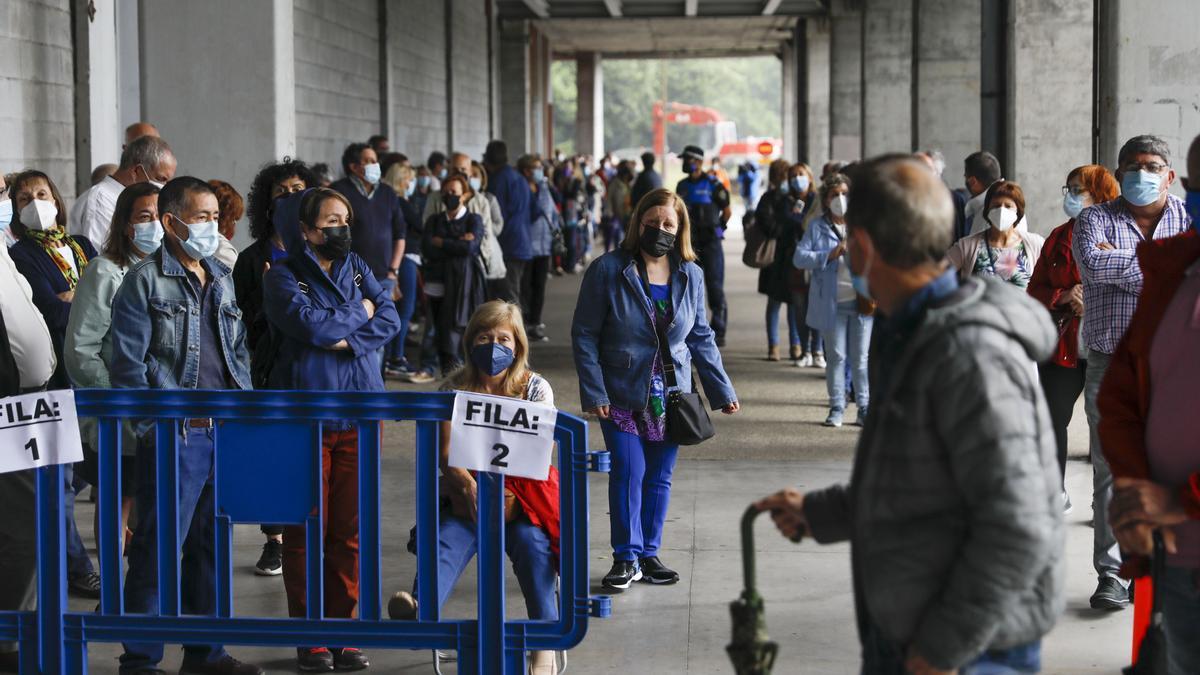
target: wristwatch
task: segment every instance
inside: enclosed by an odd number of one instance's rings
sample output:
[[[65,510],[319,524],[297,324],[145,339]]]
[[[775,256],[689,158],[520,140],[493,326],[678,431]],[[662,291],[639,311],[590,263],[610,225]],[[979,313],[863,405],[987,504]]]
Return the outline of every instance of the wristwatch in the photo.
[[[389,272],[393,274],[398,276],[399,272],[399,268],[389,268]]]

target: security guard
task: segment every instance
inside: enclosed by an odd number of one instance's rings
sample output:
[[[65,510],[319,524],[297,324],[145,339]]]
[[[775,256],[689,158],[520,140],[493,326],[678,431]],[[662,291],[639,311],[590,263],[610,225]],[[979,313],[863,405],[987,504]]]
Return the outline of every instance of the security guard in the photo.
[[[682,155],[684,172],[688,175],[677,184],[676,191],[687,206],[691,230],[692,244],[704,273],[706,291],[710,312],[710,323],[715,333],[717,346],[724,347],[727,321],[727,309],[723,287],[724,283],[724,264],[723,241],[725,226],[731,214],[729,190],[715,177],[703,171],[704,151],[696,146],[688,145]]]

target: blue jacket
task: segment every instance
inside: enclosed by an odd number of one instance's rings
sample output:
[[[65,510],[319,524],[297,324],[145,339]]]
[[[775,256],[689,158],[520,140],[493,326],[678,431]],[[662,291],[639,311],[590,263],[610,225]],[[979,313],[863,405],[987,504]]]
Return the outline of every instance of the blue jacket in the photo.
[[[287,260],[272,266],[263,279],[264,311],[272,329],[282,334],[283,338],[269,381],[271,387],[281,389],[356,391],[385,391],[376,354],[379,349],[399,332],[399,318],[389,292],[384,289],[363,259],[352,252],[343,260],[334,262],[328,275],[321,269],[314,254],[300,235],[298,214],[302,193],[278,201],[275,212],[275,225],[289,253]],[[376,305],[375,315],[369,319],[362,303],[364,297]],[[327,348],[345,339],[350,350],[331,350]]]
[[[796,268],[810,270],[812,273],[806,322],[811,328],[822,332],[831,331],[836,324],[837,304],[837,279],[839,266],[843,259],[828,261],[829,253],[839,245],[840,241],[826,217],[822,215],[811,220],[807,230],[796,248],[793,258],[793,263]]]
[[[182,265],[164,243],[155,253],[142,259],[127,272],[114,298],[112,311],[110,380],[114,388],[157,389],[197,388],[200,357],[199,301]],[[213,257],[200,261],[214,285],[212,300],[219,309],[218,332],[223,360],[234,382],[240,389],[250,389],[249,357],[242,314],[236,303],[230,268]]]
[[[381,181],[375,187],[370,198],[364,195],[355,184],[351,177],[347,176],[333,183],[330,187],[345,196],[350,203],[354,217],[351,223],[352,250],[368,263],[377,279],[387,279],[396,241],[406,240],[407,220],[399,197],[390,186]]]
[[[531,252],[533,257],[543,257],[552,255],[553,247],[553,233],[561,227],[561,217],[558,212],[548,182],[542,181],[538,191],[533,197],[531,212]]]
[[[642,285],[633,259],[629,253],[619,250],[605,254],[590,265],[583,279],[572,325],[573,352],[580,385],[580,399],[585,410],[604,405],[611,405],[631,410],[644,410],[648,403],[653,358],[658,351],[658,338],[652,321],[653,311]],[[703,271],[693,262],[680,263],[673,256],[671,282],[674,317],[667,331],[670,352],[675,365],[680,390],[690,391],[693,359],[712,409],[718,409],[738,399],[725,369],[706,315]]]
[[[489,177],[488,191],[496,197],[504,218],[504,228],[498,238],[505,258],[526,261],[533,257],[530,232],[531,226],[531,207],[532,195],[526,179],[511,166],[506,165]]]
[[[18,271],[25,277],[31,288],[33,302],[41,313],[51,334],[51,339],[57,362],[55,373],[49,384],[50,388],[67,387],[68,382],[64,365],[64,347],[69,315],[73,303],[62,301],[57,294],[70,290],[70,285],[50,256],[38,243],[28,238],[19,240],[8,249],[11,258]],[[76,234],[73,239],[77,242],[89,261],[93,260],[98,254],[88,239]],[[77,270],[81,261],[76,260]]]

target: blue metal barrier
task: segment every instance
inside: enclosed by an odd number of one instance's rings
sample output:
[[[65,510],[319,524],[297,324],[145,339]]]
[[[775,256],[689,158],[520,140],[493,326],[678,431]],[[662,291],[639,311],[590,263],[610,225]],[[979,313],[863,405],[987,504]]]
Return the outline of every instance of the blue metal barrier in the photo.
[[[145,390],[77,390],[78,416],[99,418],[99,559],[102,582],[100,607],[97,613],[71,613],[67,607],[62,466],[37,469],[38,607],[33,613],[0,612],[0,640],[19,640],[23,673],[87,673],[87,643],[120,641],[271,646],[340,645],[381,648],[458,650],[459,673],[523,673],[526,650],[566,650],[580,643],[586,633],[589,616],[608,616],[608,597],[589,597],[587,471],[607,471],[606,458],[587,451],[587,424],[560,411],[555,435],[559,451],[561,527],[559,621],[505,621],[503,477],[482,475],[478,483],[478,618],[443,622],[439,617],[437,583],[439,422],[450,419],[454,394],[402,393]],[[216,578],[216,617],[180,615],[180,536],[177,524],[175,494],[178,478],[177,449],[181,420],[211,417],[215,422]],[[357,619],[323,619],[321,425],[337,420],[353,420],[358,429],[360,591]],[[380,455],[381,421],[415,421],[416,528],[419,617],[411,622],[381,620]],[[123,612],[123,574],[120,547],[120,420],[151,420],[156,426],[159,616]],[[307,526],[307,619],[233,617],[232,536],[234,523],[275,523]],[[283,487],[266,499],[261,490],[263,475],[272,475]]]

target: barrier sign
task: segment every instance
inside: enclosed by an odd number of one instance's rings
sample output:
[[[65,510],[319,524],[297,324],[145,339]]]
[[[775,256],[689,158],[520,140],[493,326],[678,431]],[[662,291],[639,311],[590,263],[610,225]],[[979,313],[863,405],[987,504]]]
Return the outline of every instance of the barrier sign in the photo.
[[[517,399],[458,391],[456,395],[451,423],[451,442],[448,464],[453,467],[544,480],[548,478],[557,420],[557,410],[550,406]]]
[[[45,466],[83,461],[83,456],[74,393],[70,390],[55,390],[9,397],[0,399],[0,474]]]

